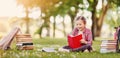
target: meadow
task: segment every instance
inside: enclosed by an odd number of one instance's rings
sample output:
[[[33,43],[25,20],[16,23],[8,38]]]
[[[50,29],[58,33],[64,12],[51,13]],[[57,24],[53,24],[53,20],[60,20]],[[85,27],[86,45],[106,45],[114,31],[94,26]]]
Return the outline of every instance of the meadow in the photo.
[[[97,40],[93,41],[93,48],[96,50],[93,52],[88,53],[90,52],[83,52],[85,53],[79,52],[59,52],[58,49],[59,48],[63,46],[67,45],[67,41],[66,38],[51,38],[48,37],[40,39],[38,38],[39,39],[34,38],[33,40],[34,46],[34,50],[18,50],[16,49],[15,40],[13,42],[10,50],[4,50],[6,51],[0,50],[0,58],[119,58],[120,56],[120,54],[118,53],[100,53],[100,48],[101,40]],[[58,52],[43,52],[40,50],[44,47],[52,48],[56,48],[54,49]],[[98,39],[100,39],[99,37]]]

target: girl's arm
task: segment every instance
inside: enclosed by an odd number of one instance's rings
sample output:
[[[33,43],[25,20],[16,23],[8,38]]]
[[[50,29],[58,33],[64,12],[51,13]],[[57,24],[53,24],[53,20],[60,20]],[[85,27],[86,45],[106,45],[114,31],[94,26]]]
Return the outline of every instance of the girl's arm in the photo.
[[[88,44],[92,45],[92,33],[91,30],[88,34],[88,38],[87,36],[88,40],[87,43]]]
[[[76,28],[74,28],[72,32],[72,35],[75,36],[78,34],[78,29]]]

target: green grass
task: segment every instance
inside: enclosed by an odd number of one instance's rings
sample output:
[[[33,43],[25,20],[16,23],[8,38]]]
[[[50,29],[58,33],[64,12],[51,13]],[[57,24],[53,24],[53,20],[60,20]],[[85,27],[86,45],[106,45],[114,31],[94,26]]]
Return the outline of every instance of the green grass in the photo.
[[[69,52],[71,53],[65,52],[50,52],[52,53],[48,52],[41,52],[41,48],[46,47],[54,47],[56,50],[60,47],[67,45],[67,40],[64,38],[58,38],[60,39],[56,38],[52,39],[54,38],[44,38],[42,39],[33,39],[34,47],[35,47],[34,50],[17,50],[15,47],[15,40],[12,44],[12,49],[10,50],[5,50],[7,51],[0,50],[0,58],[119,58],[120,56],[120,54],[118,53],[103,53],[103,54],[99,52],[100,48],[101,41],[99,40],[93,41],[93,47],[96,51],[91,53],[87,53],[75,52]]]

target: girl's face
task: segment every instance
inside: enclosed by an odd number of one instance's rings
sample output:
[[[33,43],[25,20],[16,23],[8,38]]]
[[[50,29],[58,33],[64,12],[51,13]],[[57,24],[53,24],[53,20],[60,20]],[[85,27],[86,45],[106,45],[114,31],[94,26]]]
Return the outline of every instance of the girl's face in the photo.
[[[85,22],[84,24],[83,20],[79,20],[75,21],[75,27],[77,28],[81,31],[83,31],[85,27]]]

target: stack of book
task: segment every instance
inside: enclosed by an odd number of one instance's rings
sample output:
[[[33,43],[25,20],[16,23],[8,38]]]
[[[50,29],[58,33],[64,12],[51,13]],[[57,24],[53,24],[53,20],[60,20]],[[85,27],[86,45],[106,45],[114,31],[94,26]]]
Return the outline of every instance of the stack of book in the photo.
[[[115,40],[102,40],[100,51],[102,53],[115,52],[116,52],[117,46],[117,41]]]
[[[20,34],[16,36],[16,38],[17,44],[16,42],[17,49],[22,50],[33,50],[34,47],[33,46],[32,38],[30,34]]]

